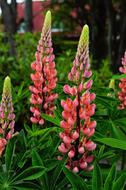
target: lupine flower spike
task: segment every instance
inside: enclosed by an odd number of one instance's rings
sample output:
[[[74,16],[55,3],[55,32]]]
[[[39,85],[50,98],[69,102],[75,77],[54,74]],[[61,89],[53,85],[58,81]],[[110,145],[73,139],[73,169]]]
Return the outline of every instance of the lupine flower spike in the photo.
[[[0,104],[0,156],[1,156],[4,150],[8,140],[11,138],[14,132],[14,128],[15,120],[14,122],[15,116],[13,108],[12,100],[11,89],[11,82],[9,77],[6,77],[4,81],[3,92],[2,96],[2,100]]]
[[[120,104],[118,108],[121,109],[122,109],[126,108],[126,78],[122,78],[121,80],[120,78],[119,88],[122,90],[118,93],[118,97],[121,103]],[[122,65],[119,69],[119,70],[122,74],[126,74],[126,53],[125,51],[124,57],[122,59]]]
[[[54,59],[55,57],[53,53],[52,43],[51,34],[51,13],[52,12],[48,11],[45,17],[45,19],[42,31],[41,37],[38,44],[36,53],[35,54],[36,59],[35,62],[33,62],[31,66],[34,71],[35,71],[34,74],[31,74],[31,78],[33,82],[33,85],[29,87],[29,88],[32,93],[30,100],[30,101],[32,105],[30,109],[33,114],[34,115],[30,118],[32,122],[33,123],[34,123],[42,125],[44,124],[44,120],[41,116],[41,113],[45,113],[50,115],[53,116],[53,112],[55,108],[54,104],[54,100],[56,99],[58,95],[54,93],[53,94],[53,89],[55,89],[57,80],[57,72],[55,68],[55,64]]]
[[[61,144],[57,149],[61,152],[61,156],[57,157],[60,161],[66,153],[68,157],[66,167],[76,173],[80,170],[88,170],[88,171],[93,169],[93,165],[91,163],[93,159],[92,151],[96,148],[96,144],[91,140],[91,136],[95,133],[96,121],[91,119],[91,116],[93,116],[95,111],[96,105],[92,102],[95,98],[95,94],[90,92],[91,87],[93,82],[90,78],[92,74],[90,69],[89,56],[89,29],[86,24],[83,28],[80,38],[78,47],[75,59],[71,71],[68,76],[69,80],[74,82],[75,86],[71,87],[68,85],[64,85],[64,92],[71,97],[61,101],[61,104],[64,109],[62,113],[63,119],[60,124],[64,131],[60,133],[60,137],[63,142]]]

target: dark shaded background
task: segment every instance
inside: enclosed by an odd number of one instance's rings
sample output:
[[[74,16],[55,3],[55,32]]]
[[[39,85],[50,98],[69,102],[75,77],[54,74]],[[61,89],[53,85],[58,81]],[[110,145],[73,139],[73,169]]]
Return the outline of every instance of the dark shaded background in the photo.
[[[79,36],[80,31],[84,24],[89,24],[90,28],[90,38],[91,43],[90,47],[92,55],[97,64],[96,63],[96,67],[98,67],[101,60],[107,57],[113,72],[117,72],[119,67],[121,58],[124,53],[126,40],[126,1],[124,0],[65,0],[53,0],[49,1],[45,1],[40,3],[47,3],[47,6],[44,5],[45,9],[52,9],[53,17],[53,28],[59,33],[59,37],[62,34],[64,40],[77,41]],[[10,44],[10,55],[15,57],[16,52],[14,38],[13,40],[13,36],[17,31],[18,26],[17,19],[17,4],[16,0],[11,0],[11,4],[7,4],[7,0],[0,0],[0,4],[2,11],[2,19],[1,21],[4,25],[4,31],[6,32],[8,40]],[[32,28],[33,24],[32,20],[33,16],[32,9],[32,0],[25,0],[24,17],[25,27],[25,31],[28,32],[28,31],[32,32]]]

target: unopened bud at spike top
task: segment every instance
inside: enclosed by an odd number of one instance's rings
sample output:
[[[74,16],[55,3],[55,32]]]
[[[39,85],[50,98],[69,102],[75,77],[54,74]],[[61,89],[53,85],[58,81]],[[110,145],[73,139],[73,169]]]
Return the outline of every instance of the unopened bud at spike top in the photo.
[[[85,27],[83,27],[79,41],[78,47],[82,47],[86,45],[88,46],[89,42],[89,28],[87,24],[85,25],[83,26]]]
[[[3,94],[6,94],[11,95],[11,82],[10,77],[7,76],[4,81],[3,92]]]
[[[111,79],[109,84],[109,88],[113,89],[114,91],[115,89],[115,79]]]
[[[51,11],[50,10],[48,11],[47,12],[45,16],[44,22],[42,30],[42,36],[44,36],[46,32],[48,32],[49,29],[51,29]]]
[[[89,54],[89,29],[88,25],[84,25],[83,30],[82,30],[78,45],[77,51],[73,64],[73,66],[70,73],[68,75],[69,80],[73,81],[77,83],[79,82],[80,83],[78,87],[82,92],[83,88],[89,89],[89,88],[86,84],[86,83],[84,84],[85,79],[87,79],[91,77],[92,73],[90,69]],[[92,86],[91,81],[87,81],[87,84],[91,84],[90,87]],[[80,82],[81,80],[81,84]]]

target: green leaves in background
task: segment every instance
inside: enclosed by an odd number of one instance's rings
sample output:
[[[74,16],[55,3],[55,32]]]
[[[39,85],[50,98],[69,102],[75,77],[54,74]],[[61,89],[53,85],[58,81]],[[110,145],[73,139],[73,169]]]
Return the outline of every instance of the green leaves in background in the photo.
[[[66,176],[70,182],[72,186],[74,189],[75,190],[89,190],[89,189],[85,182],[83,178],[82,178],[77,174],[74,173],[66,168],[63,169],[63,170]]]
[[[15,152],[15,148],[16,144],[15,138],[14,138],[10,140],[9,141],[6,148],[5,157],[6,168],[7,172],[9,172],[11,168],[12,164],[13,166],[13,161]]]
[[[112,79],[117,79],[126,78],[126,74],[122,74],[120,75],[114,75],[113,74]]]
[[[99,142],[107,145],[111,147],[120,149],[125,150],[126,150],[126,142],[122,140],[111,138],[103,138],[99,139],[94,139]]]
[[[54,124],[58,126],[60,126],[60,120],[58,118],[54,118],[46,114],[42,113],[42,118],[46,120],[46,121],[50,121],[49,122]]]
[[[105,181],[104,188],[103,190],[111,190],[116,176],[116,167],[114,163],[110,170],[110,172],[109,172],[107,177]]]
[[[22,180],[20,181],[25,180],[33,180],[38,178],[43,175],[46,171],[46,168],[41,166],[34,166],[30,167],[25,170],[14,178],[14,183],[15,181],[19,181]]]
[[[124,186],[126,183],[126,172],[122,174],[121,173],[121,177],[120,175],[117,180],[113,183],[113,187],[112,190],[124,190]]]
[[[102,190],[103,184],[103,182],[101,170],[98,164],[95,162],[94,167],[92,179],[92,190]]]
[[[52,132],[57,132],[58,131],[57,127],[49,127],[51,128],[46,128],[38,130],[37,129],[33,131],[30,131],[30,135],[31,137],[40,136],[44,135],[45,136]]]
[[[90,190],[125,190],[123,189],[125,184],[126,184],[126,172],[122,173],[119,177],[119,175],[117,175],[116,166],[114,163],[109,171],[107,171],[108,176],[107,174],[105,181],[104,179],[104,187],[103,184],[103,174],[101,169],[98,164],[98,163],[95,162],[93,173],[92,180],[92,189]]]

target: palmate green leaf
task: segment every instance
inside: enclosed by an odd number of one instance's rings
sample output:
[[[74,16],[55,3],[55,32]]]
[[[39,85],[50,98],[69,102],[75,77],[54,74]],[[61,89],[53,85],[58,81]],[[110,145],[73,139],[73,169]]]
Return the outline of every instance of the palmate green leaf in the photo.
[[[26,131],[27,131],[30,135],[32,131],[30,127],[26,124],[24,124],[24,127]]]
[[[32,166],[34,167],[30,167],[25,170],[21,173],[19,175],[15,176],[14,180],[15,182],[25,180],[33,180],[38,178],[45,174],[46,170],[46,168],[45,167],[37,166]]]
[[[35,152],[37,151],[33,149],[32,152],[32,165],[35,166],[44,166],[43,162],[41,158],[37,152]]]
[[[16,188],[14,188],[13,177],[13,171],[12,173],[6,172],[4,172],[4,171],[0,173],[0,190],[11,190]]]
[[[20,86],[19,88],[18,86],[18,90],[17,97],[21,97],[22,95],[24,84],[24,82],[22,82]]]
[[[113,74],[112,79],[117,79],[126,78],[126,74],[122,74],[120,75],[114,75]]]
[[[114,89],[112,89],[108,87],[100,87],[96,89],[97,93],[98,94],[102,94],[100,93],[104,94],[102,93],[107,94],[114,91],[112,90]]]
[[[5,155],[5,159],[6,169],[8,172],[11,168],[13,161],[15,149],[16,144],[16,140],[15,137],[10,140],[9,141],[6,148]]]
[[[113,150],[108,151],[104,153],[105,145],[102,145],[99,151],[98,155],[96,154],[97,159],[99,160],[107,158],[110,158],[115,156],[115,153],[113,153]]]
[[[98,111],[96,110],[95,116],[108,116],[108,110],[106,109]]]
[[[57,190],[64,188],[62,187],[65,187],[64,190],[66,190],[66,185],[67,183],[68,185],[68,180],[65,176],[62,180],[61,179],[59,183],[56,187]]]
[[[58,118],[54,118],[46,114],[42,113],[42,118],[58,126],[60,126],[60,120]]]
[[[18,135],[18,137],[17,137],[21,144],[21,145],[25,151],[27,144],[27,140],[26,135],[24,131],[24,129],[22,129]]]
[[[112,186],[114,182],[116,174],[116,167],[114,163],[113,166],[112,166],[108,175],[105,181],[104,188],[103,190],[111,190],[112,188]]]
[[[50,180],[49,178],[50,184],[50,190],[52,190],[56,189],[57,182],[59,178],[61,175],[62,172],[63,174],[63,168],[65,165],[66,161],[66,157],[64,157],[61,161],[51,160],[50,159],[50,163],[48,160],[48,171],[52,169],[53,169],[53,175],[52,173]],[[55,169],[54,167],[55,165]],[[47,164],[47,161],[46,162]]]
[[[96,99],[96,103],[99,103],[103,105],[107,108],[112,109],[112,107],[110,103],[111,102],[107,102],[109,101],[103,98],[95,96],[98,97]]]
[[[110,151],[103,153],[100,157],[99,155],[98,160],[104,159],[111,158],[115,157],[116,155],[111,149]]]
[[[50,133],[51,132],[57,132],[58,131],[57,127],[49,127],[51,128],[47,128],[39,130],[32,131],[30,135],[33,137],[36,136],[40,136],[38,135],[42,136]]]
[[[18,167],[22,168],[26,162],[30,155],[31,151],[32,150],[29,150],[25,151],[22,155],[21,153],[20,159],[21,160],[17,163]]]
[[[126,150],[126,141],[121,140],[113,138],[99,138],[94,140],[97,141],[107,145],[111,147],[120,149],[125,150]]]
[[[101,157],[103,155],[105,147],[106,146],[102,145],[99,151],[98,156],[99,157]]]
[[[119,124],[124,126],[125,128],[126,124],[126,118],[120,118],[122,119],[118,119],[113,121],[115,124]]]
[[[56,167],[53,171],[53,175],[51,176],[50,183],[50,190],[54,190],[56,186],[57,182],[57,181],[63,170],[63,165],[64,167],[65,162],[62,161],[58,163]]]
[[[117,102],[118,100],[112,97],[106,96],[97,95],[97,98],[100,98],[101,101],[101,99],[107,102],[108,101],[113,102]]]
[[[4,171],[0,172],[0,185],[2,183],[4,178],[3,173],[3,172]]]
[[[19,168],[21,168],[26,164],[27,160],[27,158],[20,160],[17,164]]]
[[[13,187],[15,188],[13,189],[22,190],[41,190],[41,188],[37,185],[31,182],[21,182]]]
[[[114,125],[114,124],[113,122],[111,126],[112,130],[113,136],[114,137],[118,139],[124,140],[125,141],[126,140],[126,136],[123,132],[118,126]]]
[[[70,182],[72,186],[74,189],[75,190],[89,190],[89,189],[84,181],[85,180],[78,175],[74,173],[66,168],[63,169],[63,170],[66,176]]]
[[[56,152],[60,143],[61,143],[61,139],[59,137],[59,133],[54,135],[52,134],[53,135],[49,135],[51,136],[51,140],[49,141],[51,141],[51,145],[48,151],[49,151],[50,158],[53,157],[53,156]]]
[[[96,131],[94,135],[94,138],[98,139],[101,138],[99,139],[104,138],[104,135],[99,132]]]
[[[35,166],[40,166],[44,167],[43,161],[39,155],[36,151],[37,150],[32,150],[32,165]],[[45,171],[45,174],[40,177],[41,182],[42,181],[44,189],[48,189],[48,181],[47,174]]]
[[[118,125],[122,128],[123,132],[124,130],[126,134],[126,118],[120,118],[122,119],[113,120],[113,123],[116,125]]]
[[[95,161],[93,173],[92,184],[92,190],[102,190],[103,184],[101,171],[99,166]]]
[[[126,183],[126,173],[124,173],[114,182],[112,190],[123,190],[124,186]]]
[[[57,101],[56,100],[56,105],[57,109],[54,110],[55,120],[56,118],[58,122],[60,122],[62,118],[62,110],[60,106],[60,100],[59,102]]]
[[[9,178],[8,173],[2,172],[0,174],[0,190],[5,189],[2,187],[9,187],[10,186],[10,182]]]
[[[56,167],[57,165],[58,167],[59,161],[56,159],[48,159],[44,161],[44,162],[47,167],[47,171],[49,171]]]

